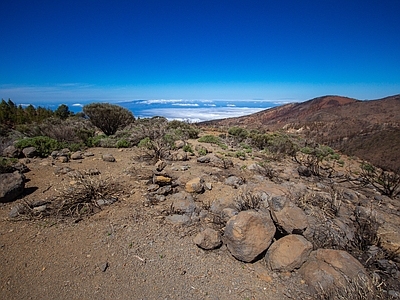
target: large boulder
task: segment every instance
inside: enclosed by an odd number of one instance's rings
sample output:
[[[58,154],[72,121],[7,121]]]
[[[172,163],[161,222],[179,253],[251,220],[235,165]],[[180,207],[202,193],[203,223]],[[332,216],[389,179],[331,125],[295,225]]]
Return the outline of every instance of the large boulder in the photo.
[[[230,219],[227,223],[224,236],[228,249],[234,257],[241,261],[248,262],[252,261],[269,247],[276,231],[276,229],[269,214],[252,210],[243,211]]]
[[[330,291],[346,287],[349,283],[353,282],[359,285],[363,285],[367,286],[370,282],[369,278],[365,269],[359,261],[345,251],[328,249],[319,249],[312,252],[309,258],[299,270],[299,273],[303,278],[313,292]]]
[[[301,235],[289,235],[280,239],[272,244],[268,250],[266,254],[265,259],[267,264],[271,269],[275,271],[286,272],[290,272],[301,267],[301,266],[308,258],[314,246]]]
[[[0,174],[0,203],[13,201],[23,193],[25,185],[25,176],[16,170],[14,173],[8,173]]]
[[[301,234],[307,229],[308,225],[307,217],[303,210],[298,207],[284,196],[280,196],[276,197],[272,197],[269,202],[270,205],[271,215],[278,228],[286,234]]]
[[[221,237],[219,232],[215,230],[210,228],[206,228],[205,230],[197,234],[193,241],[199,247],[206,250],[211,250],[217,248],[221,245],[222,242]]]

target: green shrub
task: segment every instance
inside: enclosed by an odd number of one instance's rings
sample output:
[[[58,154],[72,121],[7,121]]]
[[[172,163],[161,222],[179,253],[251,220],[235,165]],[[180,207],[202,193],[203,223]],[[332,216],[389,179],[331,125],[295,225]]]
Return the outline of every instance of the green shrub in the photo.
[[[199,156],[205,156],[207,153],[207,149],[205,148],[201,148],[197,151]]]
[[[183,151],[186,152],[193,153],[193,150],[190,144],[186,144],[183,148]]]
[[[44,157],[50,155],[52,151],[58,150],[67,146],[67,144],[65,143],[61,143],[54,139],[44,136],[38,136],[36,137],[30,138],[26,138],[18,141],[15,145],[18,149],[23,149],[27,147],[35,147],[37,152],[39,156]]]
[[[87,146],[83,143],[71,143],[67,145],[68,149],[72,152],[81,151],[79,150],[84,150],[86,147]]]
[[[247,130],[243,128],[239,127],[232,127],[228,130],[228,134],[235,137],[240,142],[244,140],[248,137],[249,134]]]
[[[218,145],[222,142],[220,138],[216,136],[212,135],[206,135],[201,137],[197,140],[200,142],[214,144]]]
[[[261,150],[265,149],[267,147],[270,136],[270,135],[257,132],[253,132],[249,134],[249,137],[252,145]]]
[[[237,151],[236,150],[235,155],[237,158],[243,157],[247,157],[246,156],[245,152],[241,151]]]
[[[98,136],[89,137],[87,140],[86,145],[89,147],[99,147],[101,144],[101,140],[107,138],[105,135],[96,135]]]
[[[294,155],[296,161],[305,166],[314,174],[312,175],[321,176],[321,169],[329,173],[327,174],[332,174],[334,164],[328,165],[327,162],[332,159],[336,160],[337,154],[336,156],[333,149],[327,146],[323,145],[315,144],[315,145],[303,147],[299,152],[303,155]],[[326,163],[322,164],[323,160]]]
[[[126,139],[121,139],[119,140],[118,141],[116,145],[117,148],[129,148],[130,146],[129,140],[128,142]]]
[[[95,126],[102,130],[107,136],[112,135],[119,129],[123,128],[129,124],[134,122],[134,117],[132,113],[128,110],[120,106],[107,103],[91,103],[83,107],[83,112],[88,116],[91,123]]]
[[[80,129],[76,129],[75,133],[80,140],[87,146],[90,147],[92,147],[92,140],[94,136],[95,133],[94,130],[87,129],[83,128],[78,128]]]

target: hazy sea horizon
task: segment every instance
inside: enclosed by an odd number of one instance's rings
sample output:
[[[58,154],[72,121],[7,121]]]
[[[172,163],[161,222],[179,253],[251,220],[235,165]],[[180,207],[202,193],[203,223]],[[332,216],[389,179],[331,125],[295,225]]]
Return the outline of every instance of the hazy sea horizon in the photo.
[[[22,103],[15,104],[26,106],[31,104],[36,107],[40,106],[54,110],[61,104],[67,105],[72,112],[77,113],[81,112],[84,105],[95,102],[106,102],[118,105],[130,110],[136,118],[148,118],[156,116],[164,117],[170,120],[177,120],[193,122],[197,122],[248,115],[270,108],[288,103],[288,101],[270,100],[201,100],[167,99],[156,99],[152,100],[141,100],[119,101],[88,101],[76,102],[68,101],[64,102]]]

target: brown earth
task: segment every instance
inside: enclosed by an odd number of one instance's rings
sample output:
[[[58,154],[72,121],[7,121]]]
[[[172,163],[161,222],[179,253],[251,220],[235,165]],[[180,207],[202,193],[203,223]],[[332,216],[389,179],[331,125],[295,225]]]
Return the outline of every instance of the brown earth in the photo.
[[[144,162],[133,161],[136,151],[98,148],[89,150],[96,155],[85,159],[64,164],[56,162],[53,166],[50,159],[34,159],[28,165],[31,171],[26,174],[28,181],[25,188],[31,193],[16,202],[4,204],[0,207],[1,228],[0,233],[0,260],[1,264],[0,287],[0,299],[286,299],[284,293],[294,293],[285,284],[264,270],[262,263],[248,264],[240,263],[231,257],[225,247],[212,251],[204,251],[195,246],[192,240],[199,228],[193,227],[183,228],[166,223],[164,219],[164,207],[151,208],[143,206],[143,196],[147,190],[148,172],[154,167]],[[96,168],[101,172],[100,176],[117,178],[124,186],[126,193],[119,201],[96,214],[75,223],[70,220],[58,220],[51,218],[36,220],[11,221],[7,218],[11,208],[20,202],[49,199],[56,195],[56,191],[71,183],[72,179],[65,175],[54,175],[55,168],[67,166],[75,170],[86,170]],[[189,176],[201,175],[207,172],[193,162],[181,162],[191,167]],[[118,159],[114,164],[101,161],[101,153],[111,153]],[[124,170],[135,167],[140,173],[126,174]]]
[[[143,161],[137,157],[142,153],[136,148],[119,150],[115,149],[94,148],[90,150],[95,156],[67,163],[46,159],[34,158],[27,164],[31,171],[27,173],[26,195],[23,199],[0,205],[0,261],[1,265],[0,280],[0,299],[315,299],[314,295],[308,294],[303,280],[295,273],[278,274],[267,269],[263,260],[252,263],[243,263],[234,259],[225,246],[213,251],[200,250],[193,242],[193,237],[208,224],[200,223],[188,226],[179,226],[168,223],[165,218],[170,209],[170,203],[166,201],[160,204],[145,206],[145,196],[155,163]],[[11,208],[20,203],[51,199],[60,191],[75,184],[74,179],[66,175],[54,175],[58,167],[66,167],[83,172],[90,169],[98,169],[101,173],[98,177],[114,179],[124,187],[117,202],[104,208],[94,215],[80,219],[47,217],[40,219],[21,219],[13,220],[8,217]],[[166,169],[169,175],[183,184],[194,177],[201,177],[212,184],[212,189],[200,195],[197,201],[210,202],[219,197],[236,197],[238,190],[223,184],[223,179],[232,174],[245,178],[247,182],[262,180],[259,184],[269,184],[266,179],[254,179],[245,167],[261,160],[255,155],[244,160],[233,158],[234,166],[228,169],[219,169],[197,163],[194,157],[187,161],[168,162]],[[399,227],[399,201],[387,203],[370,202],[371,207],[378,208],[396,231]],[[272,162],[282,178],[299,182],[303,180],[296,173],[296,165],[291,161]],[[110,153],[116,158],[116,162],[103,162],[100,156],[105,153]],[[207,145],[216,153],[222,149]],[[198,142],[191,139],[193,146]],[[306,183],[315,186],[316,182]],[[177,189],[183,190],[182,184]]]

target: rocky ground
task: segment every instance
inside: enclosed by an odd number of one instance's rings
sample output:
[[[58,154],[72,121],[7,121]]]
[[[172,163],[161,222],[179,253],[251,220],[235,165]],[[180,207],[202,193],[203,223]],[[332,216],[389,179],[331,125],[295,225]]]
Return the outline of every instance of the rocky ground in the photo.
[[[299,176],[298,164],[289,159],[268,162],[273,174],[257,167],[265,158],[254,153],[243,160],[235,157],[223,158],[224,151],[217,146],[205,144],[210,153],[201,160],[197,154],[187,157],[181,152],[164,164],[140,159],[144,151],[137,149],[94,148],[66,162],[59,158],[41,158],[20,159],[31,170],[26,173],[24,196],[15,201],[0,205],[0,299],[319,299],[326,299],[311,281],[317,279],[324,284],[330,277],[340,283],[342,277],[331,272],[341,272],[349,277],[353,271],[367,275],[371,289],[379,285],[387,290],[381,296],[399,298],[399,280],[400,210],[399,200],[382,196],[369,187],[362,188],[345,180],[350,165],[356,161],[346,160],[344,168],[338,168],[332,178]],[[73,197],[83,180],[85,184],[105,181],[113,191],[106,197],[97,198],[92,215],[80,210],[56,210],[52,204],[60,195]],[[359,245],[356,223],[362,220],[361,216],[377,222],[380,242],[359,251],[357,257],[368,269],[364,268],[343,255],[337,260],[330,254],[314,251],[320,248],[328,248],[329,241],[334,249],[346,248],[345,242]],[[279,252],[257,252],[258,242],[246,237],[238,242],[235,238],[249,230],[263,239],[265,222],[256,218],[271,218],[272,227],[277,228],[270,241]],[[289,255],[298,249],[291,243],[284,245],[282,236],[304,236],[311,246],[295,257]],[[325,277],[312,277],[313,267],[326,264]],[[256,217],[243,226],[238,216],[253,211]],[[207,228],[212,229],[218,236],[197,236]],[[254,210],[247,210],[252,199],[258,201]],[[104,154],[109,154],[116,161],[103,161]],[[193,149],[201,143],[191,139]],[[323,237],[319,234],[327,230],[331,235]]]

